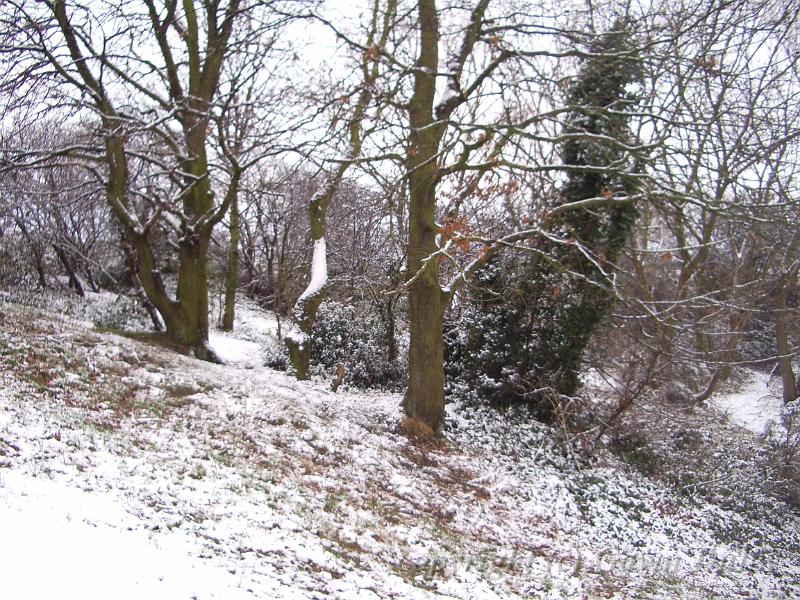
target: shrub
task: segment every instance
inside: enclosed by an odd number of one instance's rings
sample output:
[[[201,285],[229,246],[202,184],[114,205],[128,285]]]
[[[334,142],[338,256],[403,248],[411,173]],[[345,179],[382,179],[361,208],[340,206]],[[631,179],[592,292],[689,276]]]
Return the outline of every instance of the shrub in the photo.
[[[289,359],[287,350],[285,345],[282,341],[272,337],[268,337],[261,347],[265,366],[280,371],[287,371],[289,367]]]
[[[404,385],[406,376],[405,351],[397,352],[401,359],[389,360],[389,329],[380,317],[373,312],[370,305],[351,305],[329,300],[320,306],[312,335],[311,372],[315,375],[332,376],[337,370],[338,364],[345,368],[343,382],[357,387],[368,388],[398,389]],[[289,369],[289,360],[285,344],[272,338],[261,347],[266,366],[285,371]]]
[[[135,297],[118,295],[112,301],[109,293],[101,304],[102,308],[92,318],[94,324],[97,328],[113,330],[144,330],[152,328],[152,324],[140,300]]]
[[[796,507],[800,507],[800,401],[796,400],[783,406],[781,425],[773,427],[767,435],[768,449],[767,459],[764,465],[772,493],[781,499]]]
[[[768,360],[775,357],[777,353],[775,326],[773,318],[767,318],[762,314],[757,314],[752,320],[750,327],[743,335],[738,350],[742,359],[746,361],[752,361],[757,364],[760,361],[765,361],[762,367],[768,369],[774,364],[774,360]]]
[[[535,409],[541,419],[552,422],[560,404],[566,397],[561,394],[566,390],[571,396],[578,382],[569,380],[575,375],[571,369],[564,369],[560,359],[573,342],[569,329],[571,325],[570,315],[576,302],[566,292],[555,299],[552,290],[566,283],[560,274],[542,288],[532,287],[528,279],[529,265],[521,261],[507,259],[491,261],[476,277],[477,290],[458,316],[446,320],[445,329],[445,369],[449,394],[500,402],[524,402]],[[583,334],[574,336],[575,342],[581,349],[585,340]]]
[[[390,361],[389,353],[388,329],[379,316],[374,313],[369,305],[359,306],[330,301],[323,303],[320,307],[312,334],[312,353],[311,358],[312,372],[332,374],[340,363],[346,368],[344,382],[359,387],[367,388],[372,387],[395,389],[403,385],[406,374],[404,359]],[[404,353],[400,352],[399,356],[404,357]]]

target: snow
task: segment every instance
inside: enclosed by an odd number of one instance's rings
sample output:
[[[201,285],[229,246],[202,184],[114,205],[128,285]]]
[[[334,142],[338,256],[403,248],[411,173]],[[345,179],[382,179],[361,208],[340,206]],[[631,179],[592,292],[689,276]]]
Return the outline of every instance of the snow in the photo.
[[[625,84],[624,90],[626,94],[633,96],[640,96],[643,92],[642,86],[640,82],[629,82]]]
[[[212,332],[209,336],[209,341],[211,346],[218,356],[225,364],[234,365],[245,368],[255,368],[259,367],[261,362],[259,345],[255,342],[239,339],[233,336],[220,332]]]
[[[294,326],[286,332],[284,337],[294,342],[299,346],[302,347],[309,337],[298,328]]]
[[[311,270],[311,279],[306,289],[301,295],[297,302],[300,303],[305,299],[318,293],[325,285],[328,279],[327,264],[326,242],[324,236],[314,241]]]
[[[700,501],[689,504],[665,488],[608,463],[590,467],[572,465],[544,426],[474,407],[448,404],[446,439],[428,444],[410,441],[398,433],[400,395],[361,392],[331,393],[325,382],[301,382],[258,365],[257,344],[275,332],[276,320],[251,306],[238,310],[234,333],[212,332],[210,343],[228,364],[212,365],[18,305],[0,305],[0,600],[75,598],[399,598],[618,598],[795,597],[799,591],[798,557],[773,542],[786,532],[762,526],[770,554],[749,553],[741,540],[721,538],[714,532],[724,524],[740,524],[741,517]]]
[[[439,102],[438,107],[443,107],[453,100],[453,99],[458,97],[461,93],[456,82],[451,80],[448,84],[442,97]]]
[[[212,329],[209,334],[209,344],[224,364],[246,369],[254,369],[262,367],[263,362],[261,346],[269,339],[273,339],[277,336],[278,326],[277,318],[271,313],[266,313],[250,300],[240,299],[237,303],[235,314],[236,320],[235,332],[226,332]]]
[[[739,390],[731,393],[719,393],[712,396],[711,403],[727,415],[732,422],[759,435],[763,435],[771,425],[780,424],[780,419],[783,403],[780,390],[775,386],[780,384],[770,373],[748,369],[745,371],[746,379]]]
[[[194,548],[191,540],[178,532],[168,536],[155,536],[126,511],[124,506],[113,494],[82,491],[68,484],[34,477],[14,471],[4,472],[0,492],[0,527],[4,542],[0,547],[2,574],[0,581],[0,599],[80,598],[84,600],[115,598],[137,600],[143,597],[156,599],[191,598],[201,596],[209,598],[252,598],[237,588],[237,578],[221,567],[212,567],[191,555]]]

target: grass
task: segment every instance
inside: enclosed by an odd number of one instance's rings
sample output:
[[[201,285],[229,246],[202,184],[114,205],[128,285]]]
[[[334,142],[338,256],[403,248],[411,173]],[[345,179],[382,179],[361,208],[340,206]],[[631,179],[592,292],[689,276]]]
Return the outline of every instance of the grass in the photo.
[[[202,387],[192,382],[171,382],[162,386],[166,397],[175,400],[181,400],[185,398],[210,389]],[[172,403],[175,404],[190,404],[190,402],[185,403]]]
[[[153,346],[169,350],[187,356],[192,355],[189,346],[177,343],[170,339],[165,332],[139,331],[132,331],[115,328],[98,328],[97,331],[104,333],[110,333],[124,337]]]
[[[134,437],[124,451],[139,456],[139,437],[158,431],[163,434],[141,445],[149,450],[173,443],[170,428],[191,440],[194,454],[178,463],[157,462],[158,470],[181,474],[176,484],[204,490],[219,479],[227,482],[214,492],[222,494],[227,487],[238,499],[258,490],[260,504],[280,514],[293,513],[302,518],[304,532],[322,537],[325,550],[338,556],[345,565],[380,563],[413,586],[435,588],[437,581],[459,569],[481,574],[484,580],[508,580],[521,596],[540,591],[548,576],[532,582],[531,573],[543,563],[558,563],[563,571],[584,582],[592,597],[605,597],[626,586],[624,569],[604,570],[587,557],[549,542],[549,516],[521,521],[504,502],[509,488],[482,482],[495,480],[481,462],[470,460],[472,449],[451,433],[446,441],[415,419],[382,418],[341,429],[328,414],[314,407],[289,412],[286,406],[254,411],[225,412],[227,404],[201,403],[188,410],[192,395],[214,389],[186,376],[185,363],[154,347],[149,351],[131,350],[135,344],[85,331],[78,336],[45,334],[26,338],[0,328],[0,340],[7,332],[12,342],[24,346],[14,360],[22,365],[35,357],[37,364],[56,371],[43,397],[70,414],[82,412],[87,429],[102,431],[101,439],[118,440],[131,433]],[[624,514],[628,522],[649,521],[635,490],[605,489],[605,473],[587,468],[581,476],[564,467],[565,474],[584,494],[569,490],[578,510],[591,517],[602,503],[615,506],[615,514]],[[627,462],[643,472],[652,461],[642,451],[644,440],[630,436],[614,448]],[[505,538],[497,528],[472,525],[455,507],[504,526],[497,514],[516,518],[524,533]],[[536,451],[540,438],[526,425],[517,438],[505,434],[500,440],[520,454]],[[648,598],[675,586],[678,598],[684,581],[656,570],[653,583],[638,591]],[[124,418],[154,415],[129,432],[116,430]],[[378,454],[378,469],[360,467],[358,458],[369,451]],[[182,508],[186,521],[203,523],[203,513]],[[430,542],[425,556],[406,534]],[[61,394],[73,389],[73,404],[82,411],[70,410]],[[730,542],[753,534],[730,529]],[[217,382],[221,394],[236,398],[224,382]],[[145,343],[153,334],[124,336]],[[560,590],[560,575],[549,582],[552,590]],[[75,375],[64,377],[64,360]],[[91,469],[91,462],[76,464],[77,469]],[[193,369],[194,377],[205,378],[200,369]],[[242,552],[263,552],[243,545]],[[398,483],[391,480],[395,471],[402,477]],[[669,503],[659,513],[676,510]],[[0,350],[0,365],[9,359]],[[308,564],[306,570],[318,570],[320,565]],[[147,383],[137,382],[137,374],[144,375]],[[176,510],[164,504],[164,512]],[[636,590],[624,589],[634,597]]]

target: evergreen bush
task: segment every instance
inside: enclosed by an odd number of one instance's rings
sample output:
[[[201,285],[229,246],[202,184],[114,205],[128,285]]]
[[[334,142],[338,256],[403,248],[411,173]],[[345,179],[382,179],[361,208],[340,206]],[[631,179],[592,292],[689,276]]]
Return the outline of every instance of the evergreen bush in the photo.
[[[327,300],[320,306],[312,333],[311,374],[326,377],[334,375],[340,364],[345,370],[343,382],[356,387],[365,388],[399,389],[404,384],[406,376],[405,352],[399,352],[399,359],[389,360],[389,329],[382,318],[373,311],[371,305],[357,305]],[[284,344],[277,341],[269,341],[262,347],[266,366],[280,370],[288,370],[289,360]]]

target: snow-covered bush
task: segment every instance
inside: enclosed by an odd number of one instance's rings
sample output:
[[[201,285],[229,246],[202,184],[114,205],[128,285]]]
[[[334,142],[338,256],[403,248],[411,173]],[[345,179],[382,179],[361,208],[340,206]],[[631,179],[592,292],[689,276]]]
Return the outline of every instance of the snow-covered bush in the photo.
[[[332,374],[341,363],[345,369],[344,382],[359,387],[397,388],[403,384],[406,376],[405,353],[400,351],[397,358],[390,359],[390,347],[389,332],[386,325],[369,305],[355,305],[329,301],[320,306],[312,335],[312,352],[311,359],[312,371],[321,374]]]
[[[17,286],[9,290],[8,301],[57,312],[63,316],[92,323],[96,328],[103,329],[137,331],[152,329],[152,322],[138,298],[104,291],[99,293],[89,292],[82,298],[63,287],[57,287],[57,282],[52,289],[43,290],[30,286]]]
[[[394,340],[399,345],[396,358],[390,360],[389,329],[380,317],[372,311],[370,305],[352,305],[328,300],[320,306],[312,334],[311,375],[329,377],[335,374],[339,365],[345,368],[343,382],[357,387],[370,388],[396,389],[404,385],[407,372],[405,361],[405,339]],[[266,366],[283,371],[288,370],[290,363],[285,343],[271,337],[261,348]]]
[[[539,274],[533,287],[528,277],[528,265],[513,260],[497,261],[488,264],[476,277],[476,291],[468,304],[445,323],[445,355],[448,392],[450,396],[479,398],[495,402],[523,402],[532,406],[543,420],[552,420],[565,397],[560,393],[565,389],[573,389],[578,384],[572,381],[573,373],[562,368],[560,360],[573,344],[583,347],[585,332],[574,331],[573,314],[580,301],[561,289],[567,288],[566,276],[559,273]]]
[[[667,405],[661,394],[655,393],[643,396],[608,429],[607,445],[623,461],[638,471],[668,484],[688,498],[702,498],[746,517],[778,520],[800,507],[800,407],[786,406],[781,424],[776,424],[772,431],[760,436],[729,421],[727,415],[704,405],[675,403]],[[723,539],[736,539],[737,532],[719,531]]]
[[[25,287],[33,287],[37,285],[36,276],[34,272],[27,263],[26,256],[15,247],[10,244],[5,243],[0,246],[0,287],[7,289],[18,286]]]
[[[275,370],[284,371],[288,370],[289,366],[289,358],[285,343],[281,340],[272,337],[268,337],[261,347],[262,355],[264,361],[264,365]]]
[[[796,507],[800,507],[800,399],[785,405],[781,415],[781,424],[773,427],[766,437],[769,444],[769,452],[765,467],[768,474],[772,492],[780,498]]]
[[[105,300],[101,303],[104,308],[96,313],[92,319],[95,326],[100,329],[123,330],[142,330],[151,329],[153,325],[140,301],[135,297],[119,295],[111,301],[112,294],[97,295]]]
[[[775,326],[774,320],[760,313],[753,318],[747,331],[743,334],[738,350],[740,355],[743,360],[757,362],[766,360],[763,367],[770,368],[775,362],[767,360],[775,357],[777,353]]]

